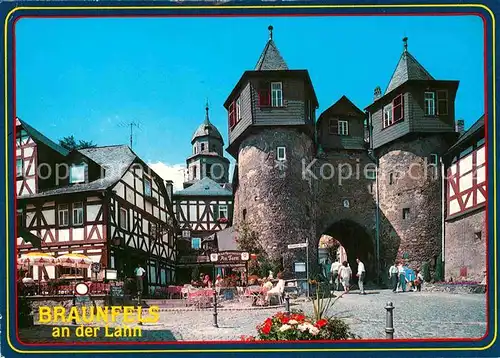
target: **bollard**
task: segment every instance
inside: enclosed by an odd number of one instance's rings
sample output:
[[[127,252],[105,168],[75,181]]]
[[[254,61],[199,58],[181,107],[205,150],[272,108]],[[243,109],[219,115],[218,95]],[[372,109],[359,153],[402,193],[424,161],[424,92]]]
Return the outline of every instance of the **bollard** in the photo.
[[[217,293],[214,289],[213,312],[213,326],[217,328],[219,328],[217,320],[217,314],[218,316],[217,309]]]
[[[394,339],[394,330],[393,317],[393,313],[394,307],[392,302],[388,302],[385,308],[386,310],[386,326],[385,330],[386,334],[386,339]]]
[[[288,314],[292,313],[290,311],[290,298],[288,292],[285,296],[284,300],[285,302],[285,309],[287,314]]]

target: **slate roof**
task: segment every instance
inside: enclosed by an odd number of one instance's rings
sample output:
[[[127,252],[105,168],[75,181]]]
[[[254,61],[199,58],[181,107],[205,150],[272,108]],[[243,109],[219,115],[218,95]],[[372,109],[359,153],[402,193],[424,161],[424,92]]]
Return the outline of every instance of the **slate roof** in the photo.
[[[229,189],[223,187],[218,183],[208,177],[205,177],[187,188],[180,190],[175,192],[174,195],[189,196],[232,196],[232,191],[228,190]]]
[[[267,43],[255,67],[255,71],[278,70],[287,70],[289,69],[287,65],[276,46],[273,40],[270,38]]]
[[[404,83],[410,80],[435,80],[426,69],[406,50],[404,50],[393,74],[390,81],[385,93],[386,94],[390,92]]]
[[[19,118],[17,118],[23,127],[33,139],[36,142],[40,142],[44,144],[50,148],[63,156],[69,155],[69,151],[63,147],[58,144],[57,144],[28,124]]]
[[[459,137],[457,141],[453,146],[449,148],[448,152],[451,152],[460,147],[461,147],[461,145],[465,143],[477,133],[481,131],[484,133],[484,115],[483,115],[466,131]]]
[[[195,139],[199,137],[208,136],[219,139],[222,143],[223,145],[224,143],[222,136],[216,127],[210,122],[209,117],[208,110],[208,106],[207,104],[206,110],[206,114],[205,119],[203,122],[197,129],[193,134],[191,143],[193,143]]]
[[[344,95],[332,105],[322,112],[317,121],[317,123],[318,123],[324,119],[329,113],[334,111],[335,108],[343,103],[345,103],[350,106],[351,106],[353,111],[357,114],[361,116],[363,116],[366,114],[353,103],[349,98]]]
[[[57,195],[104,190],[110,187],[119,181],[137,157],[127,145],[112,146],[89,148],[77,151],[92,160],[105,169],[105,177],[88,183],[74,184],[56,188],[29,195],[29,198]]]

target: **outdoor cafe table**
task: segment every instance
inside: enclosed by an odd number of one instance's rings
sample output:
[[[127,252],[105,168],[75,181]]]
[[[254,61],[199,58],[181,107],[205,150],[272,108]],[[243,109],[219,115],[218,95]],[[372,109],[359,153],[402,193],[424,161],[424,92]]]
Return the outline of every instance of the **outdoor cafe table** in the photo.
[[[199,290],[190,291],[188,292],[187,305],[193,304],[199,307],[203,305],[208,305],[212,299],[214,295],[214,290],[212,289],[197,289]]]
[[[263,287],[259,286],[250,286],[245,289],[244,296],[253,298],[252,299],[252,305],[256,304],[259,300],[262,301],[262,297],[266,294],[267,290]]]

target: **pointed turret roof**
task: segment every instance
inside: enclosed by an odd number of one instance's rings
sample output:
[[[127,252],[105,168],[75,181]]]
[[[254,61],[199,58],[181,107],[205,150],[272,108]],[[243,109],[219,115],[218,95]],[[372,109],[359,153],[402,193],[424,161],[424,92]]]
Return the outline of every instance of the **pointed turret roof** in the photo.
[[[403,40],[404,44],[404,50],[393,74],[390,81],[385,93],[386,94],[390,92],[404,83],[410,80],[435,80],[426,69],[408,52],[407,44],[407,40],[406,36]]]
[[[197,129],[194,133],[192,137],[192,141],[193,143],[195,139],[199,137],[210,136],[218,139],[223,142],[223,140],[222,136],[216,127],[210,122],[209,117],[209,107],[207,102],[205,109],[206,112],[204,121],[203,122]]]
[[[269,39],[255,67],[255,71],[278,70],[287,70],[289,69],[285,61],[281,55],[273,40],[273,33],[272,35],[273,27],[271,26],[268,27],[269,33]]]

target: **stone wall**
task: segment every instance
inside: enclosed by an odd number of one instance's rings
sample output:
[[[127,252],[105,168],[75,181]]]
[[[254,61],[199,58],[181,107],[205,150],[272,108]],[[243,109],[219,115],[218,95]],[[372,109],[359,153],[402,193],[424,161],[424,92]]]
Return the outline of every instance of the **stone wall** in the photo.
[[[486,232],[485,209],[483,208],[470,213],[462,215],[452,220],[447,221],[445,225],[445,277],[447,281],[451,278],[456,281],[463,279],[471,280],[481,282],[484,277],[484,270],[486,270],[486,261],[487,257],[486,246],[487,237]],[[462,267],[467,267],[467,276],[462,277],[460,271]],[[481,232],[480,238],[476,233]]]
[[[311,138],[295,129],[289,128],[281,128],[277,131],[272,129],[261,129],[258,134],[248,136],[240,145],[238,157],[238,185],[235,194],[233,221],[236,226],[244,220],[248,222],[250,228],[256,232],[264,249],[272,260],[283,260],[287,274],[292,270],[293,262],[300,261],[305,262],[304,249],[290,250],[286,249],[288,244],[304,242],[307,237],[310,241],[311,249],[316,245],[318,238],[315,231],[315,212],[311,182],[302,176],[302,161],[309,163],[312,159],[314,148]],[[276,149],[279,145],[286,147],[286,162],[280,164],[276,160]],[[314,262],[317,250],[311,250],[310,262]]]
[[[447,150],[448,146],[444,139],[438,135],[396,141],[376,153],[379,157],[379,182],[382,240],[384,244],[381,250],[386,266],[390,265],[395,259],[405,258],[406,263],[414,269],[420,268],[424,261],[430,262],[432,272],[441,252],[442,220],[441,195],[441,173],[439,163],[436,168],[430,164],[430,155],[434,153],[440,156]]]

